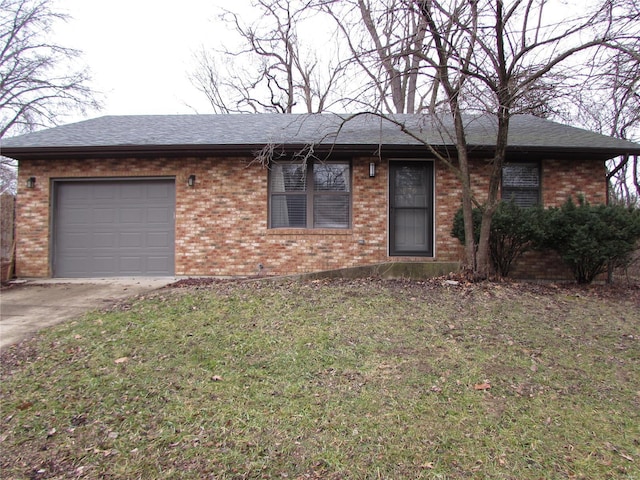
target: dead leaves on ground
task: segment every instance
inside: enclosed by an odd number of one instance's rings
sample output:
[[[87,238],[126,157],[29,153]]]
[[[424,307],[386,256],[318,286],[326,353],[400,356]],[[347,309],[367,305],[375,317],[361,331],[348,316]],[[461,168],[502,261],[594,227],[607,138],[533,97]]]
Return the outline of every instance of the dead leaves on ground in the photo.
[[[486,382],[482,382],[474,385],[474,390],[479,391],[486,391],[491,389],[492,387],[490,383]]]

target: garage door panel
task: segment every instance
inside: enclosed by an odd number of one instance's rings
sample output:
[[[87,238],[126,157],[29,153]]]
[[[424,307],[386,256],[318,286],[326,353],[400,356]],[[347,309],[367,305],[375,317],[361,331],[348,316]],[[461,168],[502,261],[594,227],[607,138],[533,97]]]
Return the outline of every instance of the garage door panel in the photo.
[[[86,245],[91,242],[90,234],[86,232],[69,232],[67,236],[67,249],[70,251],[74,249],[80,249],[84,250]]]
[[[117,191],[112,190],[107,186],[99,186],[93,190],[89,189],[87,193],[87,199],[102,200],[113,200],[118,198]]]
[[[53,265],[55,277],[77,277],[135,275],[173,275],[174,269],[175,228],[174,223],[175,201],[175,182],[171,180],[144,180],[128,181],[115,181],[57,182],[54,219]]]
[[[119,197],[123,200],[142,200],[148,196],[148,190],[154,189],[154,186],[148,186],[146,190],[143,191],[132,184],[131,185],[121,184],[119,188],[120,188]]]
[[[79,208],[69,208],[61,212],[58,218],[61,221],[66,225],[70,226],[79,225],[81,226],[90,223],[93,217],[92,212],[85,209]]]
[[[134,232],[126,233],[127,232],[120,234],[119,239],[119,246],[124,248],[133,247],[141,248],[145,246],[143,239],[143,234],[139,232]]]
[[[123,275],[135,275],[142,270],[147,270],[144,268],[146,262],[138,256],[120,256],[120,270]]]
[[[93,235],[93,245],[97,248],[107,248],[111,247],[112,248],[116,246],[117,244],[115,240],[115,235],[112,233],[98,233]]]
[[[149,233],[147,236],[147,246],[150,248],[167,248],[172,242],[172,238],[167,233],[161,232],[155,233]]]
[[[117,260],[114,254],[107,255],[101,254],[93,254],[92,257],[95,263],[94,267],[97,274],[102,275],[108,275],[113,269],[113,265]]]
[[[70,204],[83,204],[87,199],[91,197],[91,187],[84,185],[78,185],[78,187],[72,190],[67,190],[58,194],[58,201],[63,200]]]
[[[117,216],[117,210],[113,208],[95,208],[90,210],[92,213],[91,217],[87,219],[88,223],[92,221],[99,224],[102,223],[112,224],[116,220]]]
[[[145,209],[141,208],[133,208],[125,207],[120,209],[120,222],[125,223],[138,224],[145,221]]]
[[[169,266],[165,257],[149,257],[147,266],[150,274],[155,274],[162,275],[161,271],[162,272],[166,270]]]
[[[154,207],[148,209],[147,214],[147,219],[150,224],[158,223],[163,224],[170,221],[173,216],[173,209],[165,207]]]
[[[76,253],[70,256],[69,256],[64,259],[68,269],[71,272],[80,272],[84,269],[84,265],[88,262],[88,255],[79,253]]]
[[[171,190],[170,186],[166,185],[156,185],[147,190],[147,195],[149,199],[162,199],[166,197],[171,194]]]

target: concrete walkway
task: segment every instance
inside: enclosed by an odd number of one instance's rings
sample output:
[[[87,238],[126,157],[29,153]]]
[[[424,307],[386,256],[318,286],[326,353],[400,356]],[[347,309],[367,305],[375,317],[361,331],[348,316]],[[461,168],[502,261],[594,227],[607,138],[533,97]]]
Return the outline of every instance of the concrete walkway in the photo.
[[[39,279],[19,281],[14,287],[0,291],[0,349],[3,349],[32,335],[42,328],[68,320],[89,311],[106,307],[120,300],[157,289],[177,281],[175,277],[129,277],[127,278],[80,279]]]

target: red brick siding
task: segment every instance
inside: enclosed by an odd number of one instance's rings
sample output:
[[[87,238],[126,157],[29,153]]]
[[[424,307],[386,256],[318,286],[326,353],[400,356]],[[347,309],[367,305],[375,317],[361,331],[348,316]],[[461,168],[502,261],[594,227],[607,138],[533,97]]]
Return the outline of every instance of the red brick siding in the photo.
[[[558,207],[565,203],[570,196],[576,201],[577,195],[583,195],[591,204],[601,204],[607,202],[607,191],[605,163],[596,161],[566,160],[547,160],[542,162],[542,179],[543,203],[545,207],[553,206]]]
[[[357,158],[353,160],[353,177],[352,226],[346,230],[268,229],[268,171],[246,158],[219,158],[61,160],[20,162],[17,216],[17,253],[16,274],[22,277],[50,277],[50,185],[52,179],[75,178],[145,177],[176,177],[176,275],[250,275],[258,273],[258,264],[265,266],[261,273],[268,275],[298,273],[373,264],[390,261],[459,261],[462,257],[462,247],[450,234],[453,217],[461,202],[457,178],[447,167],[439,163],[435,164],[435,222],[436,240],[435,257],[388,257],[388,163],[375,158]],[[582,189],[593,203],[604,199],[604,169],[576,163],[579,173],[571,171],[569,175],[544,174],[543,185],[553,185],[562,191],[573,188],[567,183],[576,178],[583,183]],[[486,176],[476,176],[474,187],[478,192],[486,191]],[[23,186],[30,175],[37,178],[35,189],[27,189]],[[562,162],[549,163],[549,168],[567,171]],[[187,177],[192,174],[196,175],[195,188],[187,187]],[[376,177],[369,178],[369,164],[376,161]],[[474,171],[486,169],[485,162],[477,162]]]
[[[451,236],[451,231],[455,214],[462,204],[461,191],[459,187],[460,183],[457,177],[447,166],[440,162],[437,162],[435,170],[435,222],[436,240],[435,253],[437,258],[443,261],[462,261],[464,257],[463,247],[458,240]]]
[[[18,189],[16,203],[16,224],[15,233],[16,247],[15,272],[18,277],[45,277],[50,276],[49,258],[49,238],[50,210],[49,206],[50,192],[50,186],[49,177],[41,175],[46,164],[38,161],[31,161],[27,162],[21,162],[18,174]],[[36,177],[35,187],[30,189],[26,188],[26,179],[32,176]]]

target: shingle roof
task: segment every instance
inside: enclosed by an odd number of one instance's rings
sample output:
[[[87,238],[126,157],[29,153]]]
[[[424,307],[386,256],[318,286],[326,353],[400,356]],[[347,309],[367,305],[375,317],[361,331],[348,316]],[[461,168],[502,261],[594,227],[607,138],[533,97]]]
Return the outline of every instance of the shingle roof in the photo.
[[[270,143],[278,145],[299,145],[312,144],[339,147],[419,146],[420,142],[403,133],[398,125],[371,114],[359,115],[343,124],[344,116],[329,114],[302,115],[264,114],[247,115],[160,115],[138,116],[105,116],[2,140],[1,154],[18,158],[30,154],[64,151],[71,152],[110,150],[115,151],[130,151],[185,149],[204,151],[208,149],[255,149]],[[512,118],[509,137],[509,149],[523,150],[591,152],[613,157],[623,153],[640,154],[640,145],[527,115],[519,115]],[[422,139],[436,146],[455,145],[451,120],[438,120],[424,115],[393,115],[394,121],[405,125]],[[475,148],[491,148],[495,143],[496,130],[495,119],[489,116],[465,117],[469,145]]]

